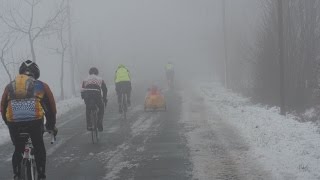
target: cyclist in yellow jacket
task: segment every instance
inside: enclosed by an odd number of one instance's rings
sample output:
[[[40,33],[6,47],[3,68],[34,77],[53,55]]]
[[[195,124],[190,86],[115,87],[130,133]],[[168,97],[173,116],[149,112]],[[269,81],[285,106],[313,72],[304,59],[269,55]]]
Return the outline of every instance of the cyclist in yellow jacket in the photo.
[[[174,74],[174,67],[172,63],[170,62],[168,62],[165,67],[167,81],[169,88],[173,88]]]
[[[131,101],[130,100],[132,87],[131,86],[131,79],[129,70],[123,65],[121,63],[118,67],[118,68],[115,73],[115,82],[116,90],[118,98],[119,109],[119,113],[122,113],[121,102],[122,97],[122,93],[125,93],[127,96],[127,103],[129,107],[131,105]]]

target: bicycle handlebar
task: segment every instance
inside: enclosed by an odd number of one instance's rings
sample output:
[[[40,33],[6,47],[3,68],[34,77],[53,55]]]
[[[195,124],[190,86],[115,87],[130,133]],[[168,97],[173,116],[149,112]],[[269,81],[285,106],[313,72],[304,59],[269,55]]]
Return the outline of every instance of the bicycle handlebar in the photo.
[[[50,143],[53,144],[56,140],[56,136],[54,135],[54,131],[52,130],[46,130],[46,128],[44,132],[46,132],[50,134],[51,138],[51,139]]]

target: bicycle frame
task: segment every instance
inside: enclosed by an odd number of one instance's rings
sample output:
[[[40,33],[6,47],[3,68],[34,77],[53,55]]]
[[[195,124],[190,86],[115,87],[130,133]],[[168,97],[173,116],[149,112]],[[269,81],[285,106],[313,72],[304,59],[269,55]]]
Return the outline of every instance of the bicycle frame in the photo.
[[[26,180],[34,180],[38,177],[36,177],[37,173],[37,169],[35,159],[34,153],[34,149],[31,138],[29,133],[20,133],[19,135],[24,138],[26,138],[24,151],[22,155],[22,160],[20,170],[20,178]],[[44,132],[49,132],[51,135],[51,143],[52,145],[55,141],[56,140],[54,135],[53,132],[46,131]]]
[[[27,142],[26,140],[25,145],[24,151],[22,156],[23,156],[21,167],[21,175],[22,179],[26,179],[35,180],[36,178],[37,170],[35,160],[34,152],[34,148],[32,144],[31,138],[29,133],[20,133],[20,136],[23,136],[27,138]]]
[[[20,133],[20,135],[27,135],[28,137],[28,139],[26,143],[25,142],[25,147],[23,157],[23,159],[34,159],[33,151],[33,147],[31,139],[28,133]]]

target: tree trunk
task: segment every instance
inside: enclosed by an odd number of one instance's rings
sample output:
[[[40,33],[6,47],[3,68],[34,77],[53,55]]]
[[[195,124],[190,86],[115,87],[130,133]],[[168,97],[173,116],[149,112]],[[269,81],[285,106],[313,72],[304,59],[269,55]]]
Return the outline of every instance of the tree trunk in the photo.
[[[224,60],[225,66],[225,76],[224,74],[225,80],[225,88],[229,88],[229,79],[228,60],[227,43],[227,36],[226,19],[226,6],[225,1],[227,0],[222,0],[223,5],[222,10],[223,21],[224,41],[224,48],[225,62]]]
[[[12,81],[12,77],[9,71],[9,70],[5,64],[4,60],[5,59],[1,58],[1,62],[9,78],[10,82]]]
[[[68,29],[68,33],[69,49],[70,62],[70,67],[71,83],[71,87],[72,95],[74,96],[76,95],[75,82],[75,72],[74,74],[75,69],[75,65],[73,53],[72,39],[71,22],[70,4],[70,0],[68,0],[67,3],[68,3],[67,6]]]
[[[60,92],[60,97],[62,101],[65,97],[64,96],[64,82],[63,84],[64,80],[64,49],[61,55],[61,69],[60,84],[60,89],[61,87]]]
[[[32,38],[30,32],[29,35],[29,40],[31,52],[32,58],[33,61],[36,62],[36,57],[34,47],[34,40]]]
[[[285,115],[286,112],[285,107],[285,87],[284,82],[285,84],[284,77],[285,73],[284,72],[284,44],[283,39],[284,35],[283,26],[283,2],[282,0],[278,0],[278,30],[279,36],[278,34],[279,52],[279,57],[280,73],[279,71],[280,79],[280,110],[281,115]]]

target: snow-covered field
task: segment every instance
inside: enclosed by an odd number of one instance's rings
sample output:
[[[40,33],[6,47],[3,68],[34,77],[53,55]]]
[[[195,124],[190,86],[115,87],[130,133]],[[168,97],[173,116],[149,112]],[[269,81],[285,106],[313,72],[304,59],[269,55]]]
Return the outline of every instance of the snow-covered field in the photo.
[[[320,136],[318,127],[314,123],[308,122],[299,122],[297,117],[291,115],[283,116],[279,115],[279,109],[275,107],[269,107],[253,104],[248,99],[224,89],[221,85],[213,83],[205,83],[198,86],[194,91],[199,97],[203,98],[207,111],[207,121],[209,125],[215,126],[217,115],[224,122],[236,129],[249,147],[248,154],[263,167],[265,171],[269,173],[272,179],[299,179],[303,180],[308,179],[320,179]],[[188,139],[191,149],[192,145],[201,144],[201,139],[195,137],[195,132],[190,132]],[[198,169],[200,172],[195,172],[195,178],[203,179],[210,176],[210,171]],[[197,162],[192,163],[196,164],[201,165]],[[197,158],[193,157],[194,162]],[[191,156],[197,156],[196,153]],[[203,174],[207,172],[207,176]]]

